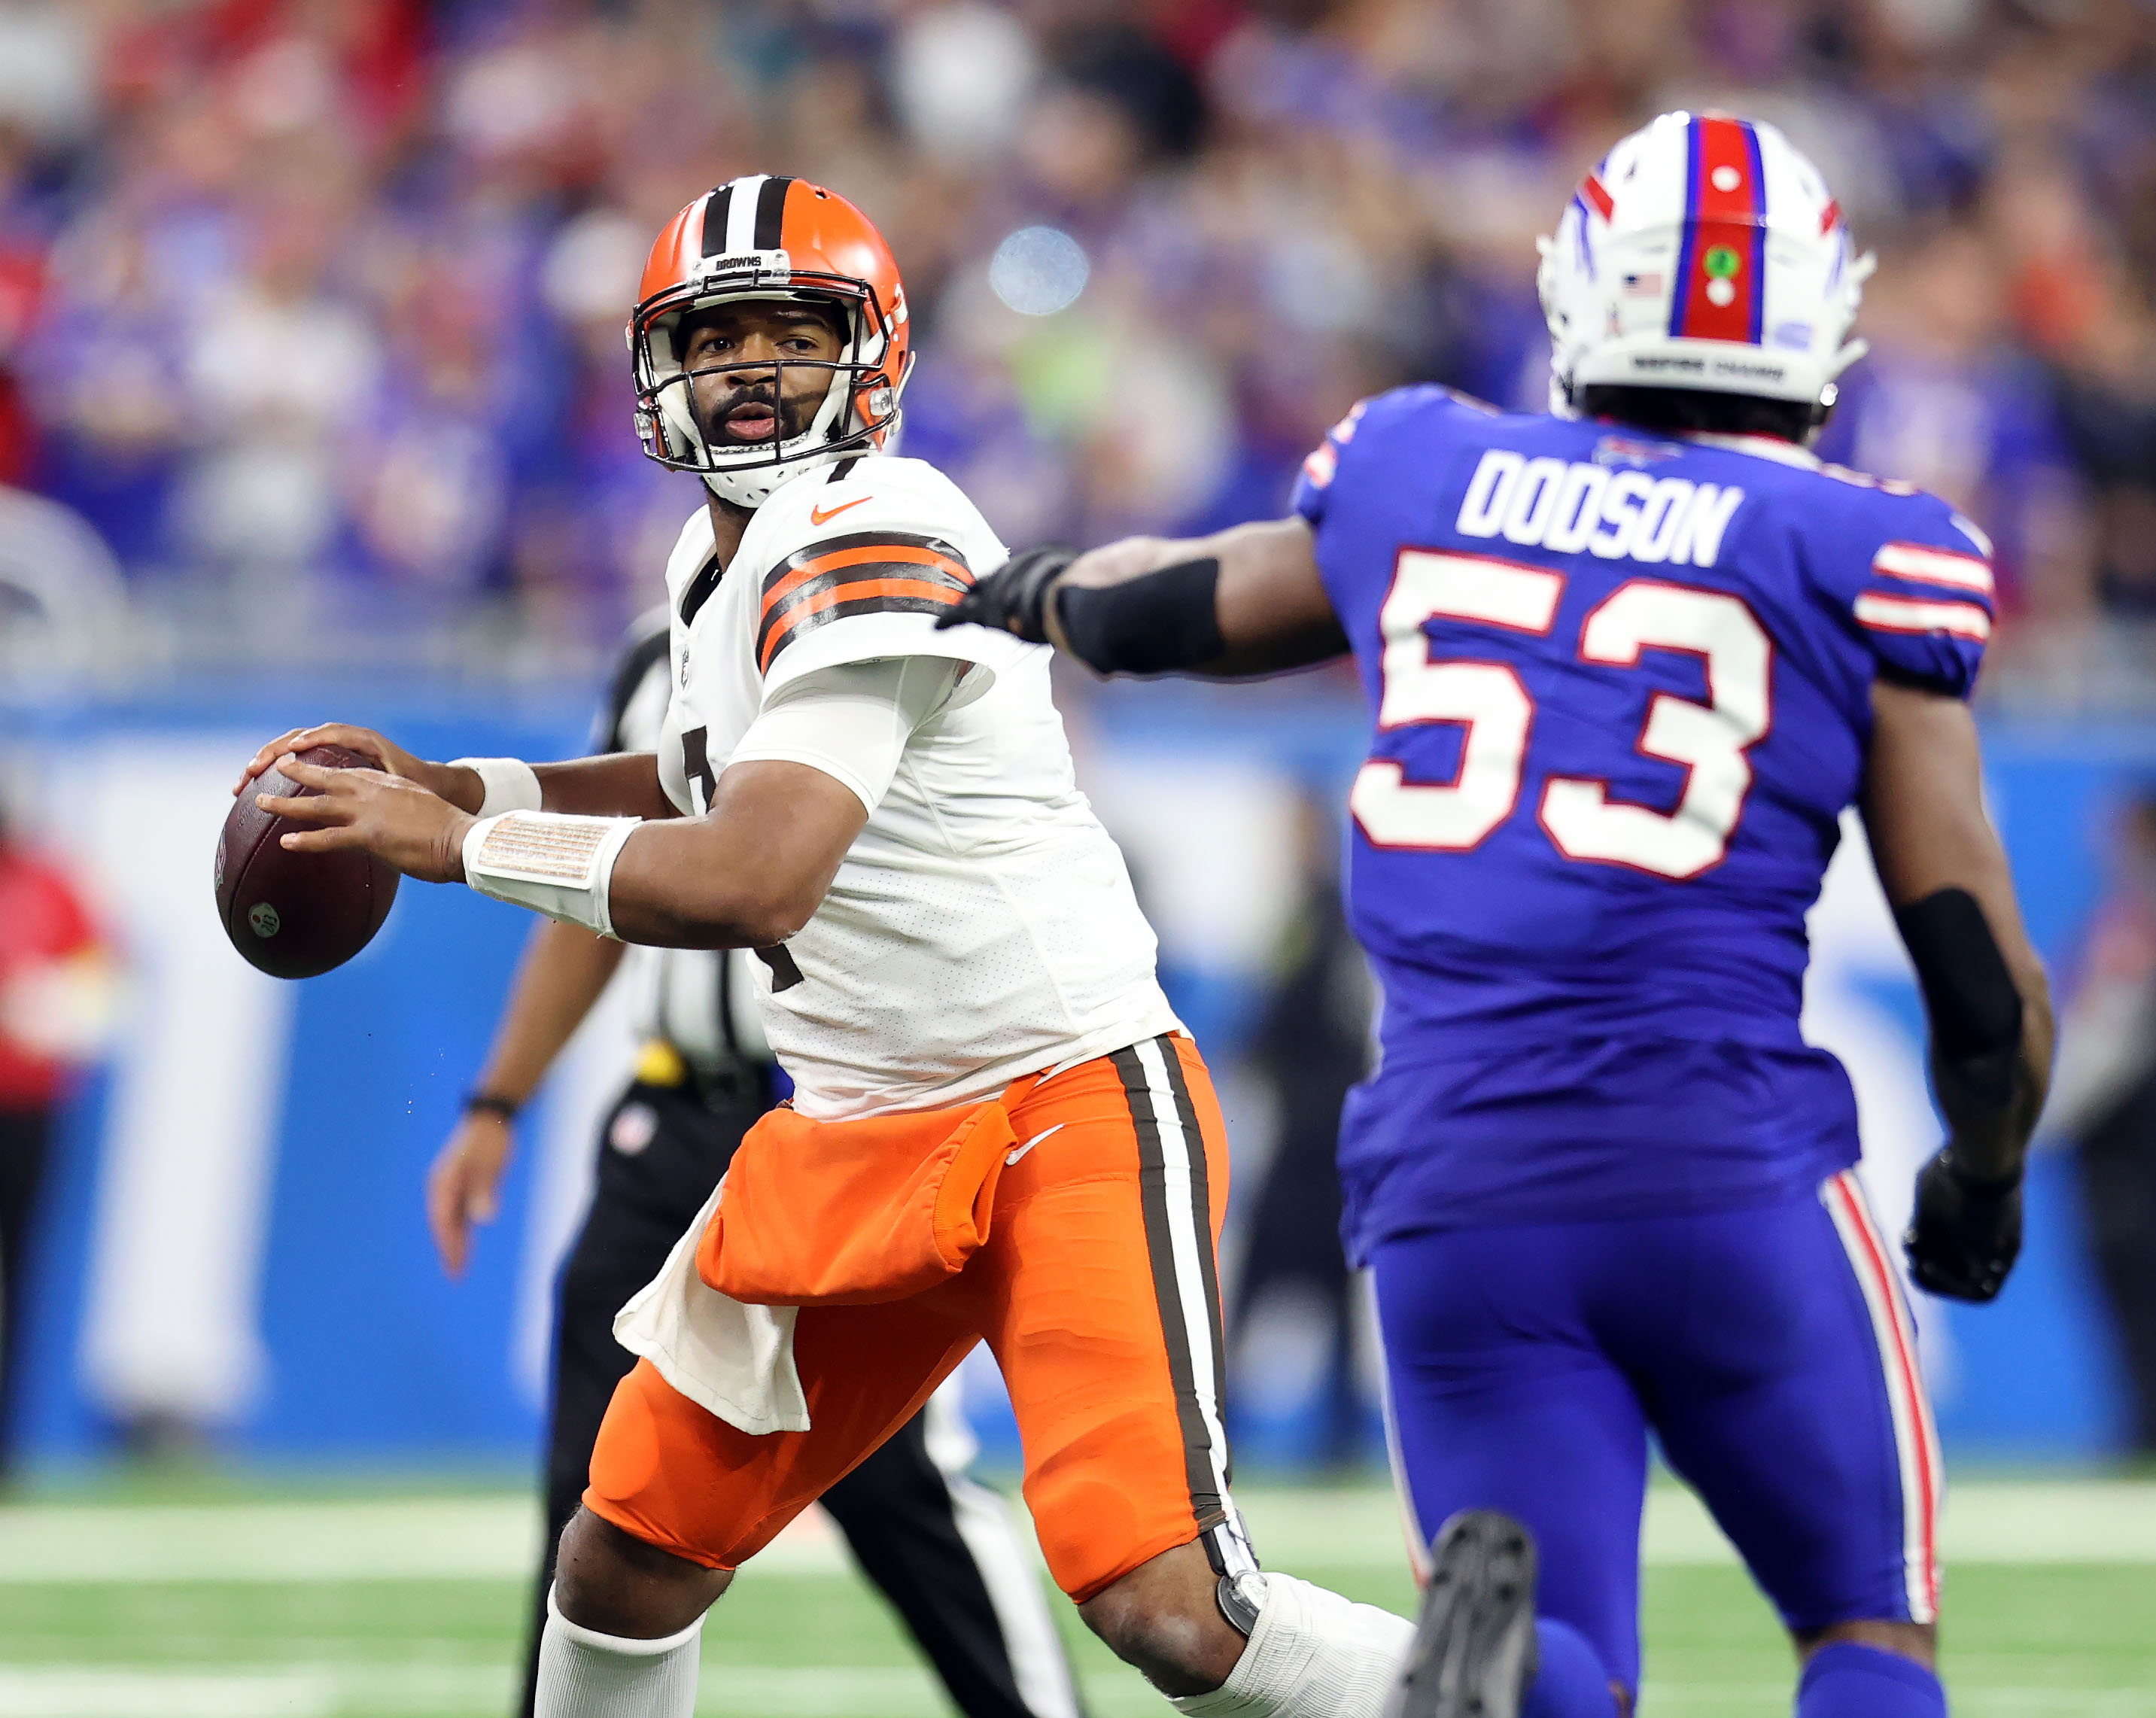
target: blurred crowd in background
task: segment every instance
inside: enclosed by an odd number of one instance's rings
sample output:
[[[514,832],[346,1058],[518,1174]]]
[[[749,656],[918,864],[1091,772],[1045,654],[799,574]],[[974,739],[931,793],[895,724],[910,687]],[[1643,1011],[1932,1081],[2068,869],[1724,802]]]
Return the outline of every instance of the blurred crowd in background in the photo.
[[[685,202],[737,173],[778,171],[834,187],[880,223],[906,276],[916,340],[902,448],[949,469],[1011,544],[1207,530],[1281,511],[1304,454],[1360,396],[1419,379],[1532,410],[1548,387],[1534,243],[1611,141],[1669,107],[1725,108],[1773,121],[1820,165],[1878,267],[1825,455],[1942,493],[1994,536],[2004,603],[1984,695],[2009,705],[2156,707],[2156,0],[0,0],[0,719],[53,720],[13,797],[71,836],[59,864],[0,844],[0,1265],[23,1269],[21,1234],[74,1072],[110,1041],[117,1096],[81,1123],[133,1203],[97,1205],[64,1162],[51,1282],[89,1280],[78,1336],[71,1290],[48,1292],[41,1448],[90,1448],[76,1402],[130,1423],[239,1416],[267,1449],[529,1434],[412,1354],[472,1356],[471,1306],[435,1320],[412,1170],[434,1146],[424,1109],[322,1117],[263,1107],[296,1001],[244,990],[179,837],[138,832],[218,815],[234,727],[313,715],[285,674],[322,674],[480,751],[524,745],[515,721],[579,708],[702,491],[639,454],[624,329],[650,240]],[[1360,1071],[1369,999],[1330,874],[1336,832],[1308,806],[1265,838],[1224,838],[1188,808],[1249,808],[1360,754],[1344,684],[1319,682],[1313,701],[1143,705],[1178,774],[1163,788],[1124,751],[1126,838],[1147,804],[1206,854],[1159,915],[1189,995],[1247,1001],[1250,1105],[1231,1282],[1239,1434],[1261,1459],[1351,1459],[1369,1423],[1331,1160],[1340,1092]],[[2054,1135],[2076,1147],[2082,1246],[2118,1341],[2091,1346],[2079,1278],[2025,1267],[2012,1305],[1965,1331],[1970,1385],[1944,1391],[1951,1433],[2019,1448],[2156,1448],[2156,801],[2146,721],[2030,723],[1996,775],[2031,908],[2070,1012]],[[310,1044],[399,1020],[411,1090],[441,1106],[475,994],[448,982],[501,967],[475,919],[308,999]],[[1240,941],[1265,915],[1263,868],[1221,870],[1217,849],[1291,848],[1274,961]],[[531,1275],[495,1273],[490,1342],[545,1299],[547,1205],[532,1195]],[[205,1261],[193,1300],[133,1241],[136,1221]],[[1917,1045],[1882,1031],[1871,1067],[1902,1082],[1926,1130]],[[0,1335],[0,1465],[10,1373],[36,1346]],[[1881,968],[1850,944],[1830,982],[1867,985]],[[176,1225],[147,1162],[170,1165],[191,1217]],[[1099,754],[1138,731],[1100,704]],[[63,899],[78,880],[99,898],[106,932]],[[2066,1233],[2040,1198],[2032,1254]]]
[[[905,449],[943,464],[1011,542],[1206,528],[1281,510],[1299,459],[1357,397],[1408,379],[1438,379],[1505,405],[1539,407],[1547,387],[1533,241],[1607,144],[1662,108],[1720,106],[1773,120],[1824,167],[1862,242],[1881,255],[1861,328],[1872,342],[1821,445],[1828,457],[1942,492],[1995,535],[2009,612],[1993,682],[2054,696],[2134,695],[2155,674],[2156,450],[2156,4],[2141,0],[0,0],[0,482],[50,497],[97,532],[74,543],[86,572],[196,656],[245,652],[305,628],[310,655],[598,654],[657,591],[665,550],[698,494],[639,455],[622,330],[649,238],[679,205],[737,172],[785,171],[835,187],[882,224],[908,279],[921,358],[908,397]],[[75,520],[39,508],[19,521],[51,542]]]

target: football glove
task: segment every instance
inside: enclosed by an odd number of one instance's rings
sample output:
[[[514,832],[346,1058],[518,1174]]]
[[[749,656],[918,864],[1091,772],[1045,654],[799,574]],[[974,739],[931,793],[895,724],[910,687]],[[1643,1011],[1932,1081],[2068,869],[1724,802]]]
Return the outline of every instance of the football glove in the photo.
[[[1950,1146],[1941,1149],[1918,1173],[1912,1220],[1903,1243],[1916,1283],[1932,1294],[1969,1302],[1988,1303],[1999,1295],[2020,1250],[2023,1229],[2023,1197],[2020,1174],[2007,1181],[1984,1181],[1969,1175],[1954,1162]]]
[[[971,623],[1005,631],[1029,642],[1044,644],[1050,642],[1046,629],[1046,605],[1055,578],[1077,558],[1075,550],[1053,545],[1026,549],[1012,556],[1001,568],[979,579],[961,598],[937,618],[937,630]]]

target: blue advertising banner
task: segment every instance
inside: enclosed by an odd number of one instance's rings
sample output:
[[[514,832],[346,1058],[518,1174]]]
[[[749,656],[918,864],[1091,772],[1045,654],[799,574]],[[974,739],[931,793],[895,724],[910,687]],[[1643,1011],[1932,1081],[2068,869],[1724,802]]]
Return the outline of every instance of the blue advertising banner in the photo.
[[[597,1115],[625,1071],[626,1028],[603,1008],[520,1133],[520,1158],[465,1280],[446,1280],[429,1244],[421,1201],[426,1167],[454,1121],[531,921],[461,889],[406,885],[382,934],[349,967],[300,985],[261,978],[225,946],[211,905],[210,854],[237,767],[260,737],[333,705],[424,754],[570,755],[581,747],[588,708],[583,689],[547,690],[521,702],[424,686],[338,695],[319,687],[0,715],[23,823],[76,865],[117,941],[130,979],[113,1052],[72,1105],[38,1248],[22,1428],[33,1459],[64,1463],[178,1427],[236,1456],[393,1464],[525,1459],[538,1436],[551,1273],[583,1195]],[[1274,692],[1119,688],[1075,717],[1084,778],[1128,849],[1161,929],[1170,988],[1218,1066],[1232,1065],[1292,879],[1286,823],[1299,791],[1339,798],[1358,756],[1358,715],[1334,688],[1295,682]],[[1943,1438],[1958,1453],[2019,1458],[2100,1456],[2122,1433],[2116,1346],[2087,1265],[2071,1155],[2050,1151],[2031,1174],[2028,1250],[2007,1295],[1989,1309],[1919,1305]],[[1901,1221],[1908,1172],[1936,1141],[1923,1087],[1918,1003],[1861,851],[1845,854],[1814,922],[1818,958],[1807,1025],[1850,1061],[1865,1111],[1868,1181],[1885,1223]],[[2120,796],[2156,770],[2156,735],[1993,721],[1988,733],[1991,792],[2038,944],[2061,973],[2107,883],[2107,855]],[[992,1377],[980,1382],[990,1446],[998,1444]]]

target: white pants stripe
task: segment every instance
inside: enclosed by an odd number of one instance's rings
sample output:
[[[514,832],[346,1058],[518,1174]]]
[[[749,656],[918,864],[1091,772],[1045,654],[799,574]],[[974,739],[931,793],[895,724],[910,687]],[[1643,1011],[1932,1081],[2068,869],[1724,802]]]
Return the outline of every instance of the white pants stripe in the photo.
[[[1168,1038],[1138,1042],[1127,1053],[1135,1058],[1161,1152],[1165,1223],[1170,1244],[1172,1285],[1160,1285],[1163,1318],[1177,1315],[1187,1353],[1212,1487],[1226,1516],[1226,1531],[1209,1533],[1214,1556],[1228,1575],[1255,1569],[1257,1564],[1229,1490],[1229,1456],[1219,1388],[1224,1359],[1219,1351],[1220,1313],[1210,1286],[1211,1220],[1200,1218],[1204,1143],[1196,1118],[1181,1087],[1180,1069],[1169,1067],[1175,1049]],[[1155,1260],[1157,1281],[1163,1261]]]
[[[1911,1620],[1928,1623],[1937,1619],[1939,1588],[1936,1526],[1943,1487],[1941,1459],[1931,1409],[1917,1362],[1914,1326],[1897,1272],[1853,1171],[1844,1171],[1821,1185],[1820,1196],[1835,1226],[1864,1298],[1877,1345],[1901,1470],[1906,1592]]]

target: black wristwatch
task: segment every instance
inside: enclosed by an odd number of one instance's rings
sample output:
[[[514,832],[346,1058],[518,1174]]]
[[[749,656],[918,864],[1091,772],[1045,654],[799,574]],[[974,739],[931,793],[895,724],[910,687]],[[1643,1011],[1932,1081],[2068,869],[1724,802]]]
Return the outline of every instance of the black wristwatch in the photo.
[[[467,1094],[462,1100],[462,1113],[465,1115],[484,1114],[495,1115],[505,1122],[514,1121],[521,1106],[517,1101],[499,1094],[483,1090],[475,1090]]]

